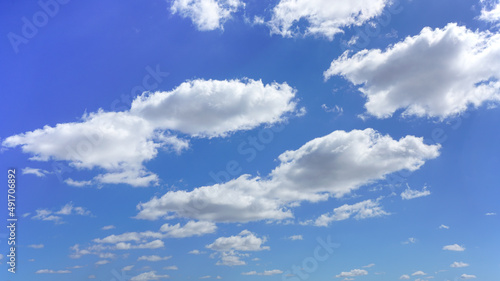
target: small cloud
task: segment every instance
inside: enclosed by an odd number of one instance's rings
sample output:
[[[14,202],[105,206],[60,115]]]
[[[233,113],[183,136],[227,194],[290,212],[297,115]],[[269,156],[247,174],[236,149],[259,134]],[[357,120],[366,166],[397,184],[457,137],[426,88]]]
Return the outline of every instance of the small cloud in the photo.
[[[400,194],[403,200],[409,200],[413,199],[430,195],[432,193],[428,190],[427,189],[427,185],[426,187],[425,185],[421,191],[416,190],[412,190],[408,184],[407,185],[407,189],[403,192]]]
[[[34,175],[38,177],[44,177],[48,174],[50,174],[50,172],[46,171],[46,170],[34,168],[27,167],[23,169],[21,171],[23,175],[26,174],[30,174]]]
[[[413,237],[409,237],[407,241],[402,242],[402,244],[415,244],[417,241],[417,239]]]
[[[92,181],[77,181],[70,178],[69,178],[64,181],[67,185],[78,187],[82,187],[92,185]]]
[[[364,266],[362,267],[364,268],[370,268],[376,265],[373,263],[372,263]]]
[[[269,276],[278,274],[282,274],[283,272],[283,271],[276,269],[272,270],[267,270],[263,272],[257,273],[259,272],[253,271],[247,272],[243,272],[242,275],[252,275]]]
[[[442,224],[439,226],[439,229],[449,229],[449,226]]]
[[[104,226],[100,229],[104,230],[108,230],[115,229],[115,226],[113,225],[106,225],[108,226]]]
[[[98,261],[94,264],[97,265],[104,265],[110,263],[110,261],[108,260],[101,260],[99,261]]]
[[[368,273],[366,270],[358,269],[354,269],[348,272],[341,272],[340,274],[336,275],[336,278],[348,277],[352,277],[368,275]]]
[[[494,216],[497,214],[493,212],[489,212],[491,213],[487,213],[484,215],[489,216]]]
[[[178,270],[178,267],[174,265],[175,266],[168,266],[163,268],[163,269],[168,270]]]
[[[343,108],[336,105],[332,107],[328,107],[326,104],[322,104],[321,107],[325,112],[332,113],[338,113],[339,116],[343,114]]]
[[[427,275],[425,272],[421,271],[417,271],[413,273],[412,276],[422,276]]]
[[[42,269],[35,272],[37,274],[68,274],[72,272],[68,270],[52,270],[46,269]]]
[[[465,249],[466,248],[457,244],[452,244],[454,245],[448,245],[443,247],[443,250],[454,251],[464,251]]]
[[[96,279],[96,276],[94,275],[90,275],[89,274],[88,279]]]
[[[33,245],[28,245],[27,247],[35,249],[39,249],[44,248],[44,245],[42,244],[31,244]]]
[[[301,235],[293,235],[288,237],[289,240],[294,240],[292,241],[297,240],[303,240],[303,236]]]
[[[455,262],[451,264],[450,267],[455,268],[459,268],[468,267],[469,265],[469,264],[462,262]]]
[[[144,261],[156,262],[158,261],[167,260],[171,258],[171,256],[169,256],[161,257],[156,255],[153,255],[149,256],[142,256],[137,259],[139,261],[146,260]]]
[[[194,249],[196,250],[193,250],[187,253],[189,254],[198,255],[203,254],[206,252],[201,251]]]
[[[463,274],[461,275],[461,279],[473,279],[477,278],[475,275]]]
[[[130,266],[126,266],[122,268],[122,271],[129,271],[135,266],[133,265],[128,265]]]
[[[410,276],[405,274],[406,275],[403,275],[398,279],[402,280],[406,280],[410,279]]]

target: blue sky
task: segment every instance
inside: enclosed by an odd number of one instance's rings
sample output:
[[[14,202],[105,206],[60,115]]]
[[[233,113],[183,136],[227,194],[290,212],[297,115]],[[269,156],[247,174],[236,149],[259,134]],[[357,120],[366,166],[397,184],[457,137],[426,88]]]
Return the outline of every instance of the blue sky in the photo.
[[[139,1],[5,1],[1,4],[1,87],[1,166],[7,182],[7,169],[17,169],[16,274],[9,273],[6,227],[0,233],[0,264],[2,280],[187,280],[210,279],[235,280],[372,280],[495,280],[500,275],[498,202],[500,97],[500,4],[496,1],[407,1],[205,0]],[[1,215],[7,225],[7,189],[3,189]]]

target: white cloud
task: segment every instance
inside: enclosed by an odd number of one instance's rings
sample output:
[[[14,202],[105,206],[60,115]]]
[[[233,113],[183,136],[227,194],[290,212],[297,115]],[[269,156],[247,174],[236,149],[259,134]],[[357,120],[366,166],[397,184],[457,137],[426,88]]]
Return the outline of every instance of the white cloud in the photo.
[[[27,247],[35,249],[39,249],[44,248],[44,245],[42,244],[31,244],[33,245],[28,245]]]
[[[194,250],[193,250],[189,252],[188,253],[188,254],[199,255],[203,253],[205,253],[200,251],[196,249]]]
[[[150,256],[141,256],[136,260],[141,261],[146,261],[155,262],[160,261],[167,260],[171,258],[171,256],[159,257],[161,256],[156,255],[152,255]]]
[[[104,265],[110,263],[110,261],[108,260],[100,260],[96,262],[95,261],[95,265]]]
[[[301,235],[291,235],[293,236],[289,236],[288,239],[293,241],[296,240],[303,240],[303,236]]]
[[[217,228],[215,224],[211,222],[201,221],[188,221],[185,225],[181,227],[179,223],[174,225],[165,224],[161,226],[160,231],[165,232],[165,236],[168,237],[181,238],[195,236],[200,236],[206,234],[214,233]]]
[[[482,0],[481,1],[484,5],[481,11],[481,16],[480,14],[479,19],[487,22],[496,22],[500,21],[500,2],[496,1]]]
[[[489,216],[493,216],[497,214],[495,213],[489,212],[491,213],[487,213],[484,215]]]
[[[100,229],[104,230],[108,230],[115,229],[115,226],[113,225],[106,225],[108,226],[104,226]]]
[[[241,251],[255,251],[270,250],[269,246],[262,246],[266,241],[266,237],[259,238],[254,234],[247,230],[244,230],[237,235],[228,237],[220,237],[216,239],[213,243],[206,246],[206,248],[217,251],[222,251],[227,252],[232,250]]]
[[[151,272],[146,272],[133,277],[129,280],[134,281],[143,281],[156,280],[165,279],[171,277],[168,275],[158,275],[157,276],[156,271],[149,271]]]
[[[254,275],[269,276],[278,274],[282,274],[283,272],[283,271],[276,269],[272,270],[266,270],[263,272],[257,273],[256,271],[244,272],[243,271],[242,275]]]
[[[75,214],[85,216],[87,216],[91,214],[90,211],[89,211],[82,207],[75,207],[73,206],[73,202],[69,202],[58,211],[54,213],[60,215],[70,215]]]
[[[158,183],[158,176],[146,170],[143,164],[157,157],[158,150],[170,148],[178,152],[188,148],[188,141],[179,139],[172,132],[174,131],[187,134],[193,137],[222,137],[236,131],[252,129],[263,124],[272,124],[284,121],[287,113],[295,112],[296,103],[294,99],[296,91],[285,83],[281,84],[275,83],[265,85],[261,82],[250,79],[238,80],[198,80],[183,83],[171,91],[144,94],[134,100],[129,111],[117,112],[105,112],[101,109],[97,112],[83,115],[80,122],[64,123],[52,127],[48,126],[29,132],[8,137],[1,143],[5,147],[21,147],[22,151],[32,155],[31,160],[44,161],[54,160],[67,161],[70,165],[79,169],[96,169],[105,171],[89,181],[77,181],[67,178],[66,183],[76,186],[83,186],[93,184],[117,184],[124,183],[137,187],[147,186]]]
[[[306,0],[281,0],[273,9],[272,19],[268,23],[271,29],[271,33],[280,35],[284,37],[290,37],[306,35],[323,36],[332,41],[336,33],[341,33],[343,28],[356,25],[360,25],[382,14],[383,9],[390,2],[387,0],[358,0],[344,1],[318,0],[314,1]],[[302,19],[308,23],[303,27],[298,24]]]
[[[261,82],[250,79],[240,80],[202,80],[198,79],[183,83],[170,92],[157,92],[153,94],[144,94],[133,101],[130,112],[135,115],[141,116],[158,128],[164,128],[177,131],[194,136],[211,137],[220,137],[239,130],[248,130],[263,124],[270,124],[280,122],[284,120],[283,114],[295,111],[297,104],[293,101],[296,91],[285,83],[281,84],[275,83],[265,85]]]
[[[422,276],[427,275],[425,272],[421,271],[417,271],[413,273],[412,276]]]
[[[372,263],[364,266],[362,267],[364,268],[370,268],[376,265],[373,263]]]
[[[413,237],[409,237],[407,241],[402,242],[402,244],[415,244],[417,241],[417,239]]]
[[[469,265],[469,264],[462,262],[454,262],[449,266],[453,268],[457,268],[468,267]]]
[[[341,75],[355,85],[361,85],[360,91],[366,96],[367,100],[365,106],[367,114],[382,118],[387,118],[391,116],[399,109],[404,109],[403,116],[413,115],[444,118],[457,115],[464,112],[468,107],[477,107],[489,102],[497,103],[500,99],[500,34],[493,34],[489,32],[471,31],[452,22],[442,29],[424,28],[419,35],[408,37],[404,40],[389,47],[385,50],[363,50],[351,56],[347,51],[340,57],[332,62],[330,68],[324,72],[325,80],[335,75]]]
[[[443,250],[456,251],[465,251],[465,247],[461,246],[457,244],[452,244],[454,245],[447,245],[443,247]]]
[[[239,266],[244,265],[247,263],[245,261],[241,260],[239,255],[233,251],[228,251],[230,252],[222,252],[220,258],[220,259],[216,264],[216,265],[233,266]]]
[[[254,234],[247,230],[242,230],[238,235],[227,237],[221,237],[217,238],[214,242],[206,246],[206,248],[216,251],[220,252],[220,260],[215,264],[218,265],[235,266],[240,265],[244,265],[247,263],[239,258],[243,256],[249,256],[246,254],[241,254],[237,251],[250,252],[268,250],[271,248],[268,246],[262,246],[268,240],[264,237],[258,237]]]
[[[427,186],[424,186],[422,190],[421,191],[417,190],[412,190],[408,184],[407,185],[407,189],[403,192],[400,195],[403,200],[409,200],[421,197],[429,196],[431,193],[428,189],[427,191]]]
[[[130,243],[126,243],[122,242],[116,244],[115,249],[120,250],[139,249],[154,249],[163,248],[164,246],[164,242],[160,240],[156,239],[158,240],[151,241],[151,242],[134,245]]]
[[[84,181],[80,181],[74,180],[71,178],[69,178],[64,180],[65,183],[71,186],[80,187],[89,186],[93,184],[94,183],[90,180]]]
[[[352,277],[368,275],[368,273],[366,270],[360,269],[354,269],[348,272],[341,272],[340,274],[336,275],[337,278],[346,277]]]
[[[94,275],[90,275],[89,274],[88,279],[96,279],[96,276]]]
[[[163,268],[163,269],[168,270],[178,270],[178,267],[174,265],[175,266],[168,266]]]
[[[473,279],[477,278],[475,275],[463,274],[461,275],[461,279]]]
[[[45,177],[47,173],[48,175],[49,173],[49,172],[45,170],[41,169],[27,167],[21,170],[22,174],[32,174],[37,176],[38,177]]]
[[[439,226],[439,229],[449,229],[449,226],[442,224]]]
[[[244,3],[238,0],[174,0],[171,7],[171,12],[174,14],[178,13],[184,18],[190,18],[192,22],[196,25],[197,29],[204,31],[219,29],[223,29],[223,26],[226,21],[231,18],[232,14],[236,12],[240,7],[244,7]]]
[[[401,170],[413,171],[418,169],[429,159],[439,156],[440,145],[425,145],[423,139],[408,135],[396,141],[389,136],[384,136],[372,129],[347,131],[336,131],[326,136],[314,139],[295,151],[287,151],[279,156],[280,164],[265,179],[244,175],[225,183],[200,187],[190,191],[169,191],[160,198],[156,197],[147,202],[138,204],[139,213],[135,218],[152,220],[171,215],[209,221],[226,222],[246,222],[266,219],[281,220],[294,217],[289,209],[290,203],[304,201],[314,202],[327,199],[331,196],[341,197],[365,184],[384,179],[386,175]],[[369,213],[360,213],[359,219]]]
[[[37,274],[68,274],[72,272],[68,270],[52,270],[46,269],[42,269],[35,272]]]
[[[345,220],[353,216],[356,220],[363,219],[383,216],[390,214],[383,210],[379,203],[379,200],[374,201],[370,200],[366,200],[352,205],[345,204],[341,206],[334,209],[332,213],[323,214],[315,220],[314,225],[319,226],[328,226],[331,222]]]
[[[135,266],[133,265],[128,265],[130,266],[126,266],[122,268],[122,271],[128,271],[133,270],[131,269]]]
[[[36,215],[33,216],[32,219],[39,220],[48,221],[52,221],[57,224],[63,223],[62,219],[62,215],[66,216],[70,215],[74,215],[87,216],[91,215],[91,212],[86,209],[82,207],[77,207],[73,206],[73,202],[69,202],[58,211],[54,212],[50,210],[46,209],[36,209]]]
[[[411,277],[410,276],[405,274],[406,275],[403,275],[398,279],[403,280],[409,280]]]

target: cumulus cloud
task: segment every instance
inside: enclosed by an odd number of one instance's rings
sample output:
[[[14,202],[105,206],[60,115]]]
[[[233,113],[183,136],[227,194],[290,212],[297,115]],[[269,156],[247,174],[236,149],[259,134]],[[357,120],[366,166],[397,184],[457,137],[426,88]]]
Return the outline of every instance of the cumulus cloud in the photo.
[[[241,254],[238,252],[251,252],[267,250],[271,247],[262,245],[268,240],[264,237],[258,237],[253,233],[247,230],[243,230],[237,235],[232,236],[228,237],[221,237],[217,238],[214,242],[206,246],[206,248],[219,252],[220,252],[220,260],[215,264],[220,265],[232,266],[239,265],[244,265],[247,263],[241,259],[242,256],[248,256],[245,254]]]
[[[401,280],[409,280],[411,277],[410,276],[405,274],[405,275],[400,276],[399,280],[400,279]]]
[[[250,79],[238,80],[204,80],[199,79],[183,83],[171,91],[143,94],[133,101],[130,110],[121,112],[105,112],[101,109],[97,112],[83,115],[80,122],[63,123],[8,137],[2,142],[2,146],[11,148],[20,146],[23,152],[33,155],[30,159],[40,161],[67,161],[70,165],[79,169],[97,169],[104,172],[88,181],[65,180],[68,185],[81,186],[93,184],[117,184],[124,183],[137,187],[147,186],[158,183],[159,177],[145,168],[144,164],[157,156],[159,149],[170,149],[179,152],[188,147],[188,140],[178,138],[173,132],[183,133],[193,137],[223,137],[235,131],[252,129],[262,124],[272,124],[284,121],[287,113],[295,112],[296,103],[294,99],[296,91],[285,83],[281,84],[275,83],[265,85],[260,81]]]
[[[447,245],[443,247],[443,250],[454,251],[465,251],[465,247],[461,246],[457,244],[452,244],[454,245]]]
[[[244,7],[244,3],[238,0],[174,0],[171,7],[172,14],[178,14],[184,18],[190,18],[191,20],[198,30],[205,31],[218,29],[222,29],[225,22],[232,17],[232,14],[236,12],[239,8]]]
[[[228,237],[221,237],[217,238],[214,242],[206,246],[206,248],[217,251],[222,251],[226,252],[234,250],[239,251],[255,251],[270,250],[269,246],[262,246],[266,241],[265,237],[260,238],[248,230],[244,230],[237,235]]]
[[[403,200],[409,200],[421,197],[429,196],[431,193],[428,189],[427,191],[427,186],[424,186],[422,190],[421,191],[417,190],[412,190],[408,184],[407,185],[407,189],[403,192],[400,195]]]
[[[457,268],[468,267],[469,265],[469,264],[462,262],[454,262],[449,266],[453,268]]]
[[[421,271],[417,271],[413,273],[412,276],[422,276],[427,275],[425,272]]]
[[[354,269],[348,272],[341,272],[340,274],[336,275],[337,278],[348,277],[352,277],[368,275],[368,273],[366,270],[360,269]]]
[[[239,266],[244,265],[247,263],[240,258],[241,255],[234,251],[230,251],[228,252],[221,252],[220,255],[220,259],[221,260],[217,261],[216,265],[233,266]]]
[[[460,114],[470,107],[478,107],[486,103],[498,103],[500,99],[500,34],[493,34],[489,32],[472,31],[464,27],[451,23],[441,29],[424,28],[419,35],[409,37],[383,50],[364,50],[352,55],[348,51],[332,62],[330,68],[324,72],[325,80],[335,75],[341,75],[355,85],[361,85],[360,91],[368,98],[365,106],[367,114],[380,118],[389,118],[399,109],[403,110],[402,116],[437,117],[442,119]]]
[[[211,222],[201,221],[188,221],[185,225],[181,227],[179,223],[175,225],[164,224],[160,229],[161,232],[165,232],[165,236],[168,237],[181,238],[195,236],[200,236],[206,234],[214,233],[217,228],[215,224]]]
[[[495,1],[487,0],[480,0],[483,5],[479,19],[487,22],[491,22],[494,23],[500,21],[500,2],[493,0]]]
[[[449,226],[442,224],[439,226],[439,229],[449,229]]]
[[[100,229],[104,230],[108,230],[115,229],[115,226],[113,225],[106,225],[108,226],[104,226]]]
[[[387,135],[382,135],[372,129],[347,131],[335,131],[328,135],[310,141],[297,150],[287,151],[279,156],[280,164],[265,178],[244,175],[224,183],[196,188],[191,191],[169,191],[160,198],[156,197],[147,202],[138,204],[139,213],[135,218],[154,220],[167,216],[187,217],[202,220],[222,222],[246,222],[266,219],[281,220],[294,217],[289,208],[290,203],[304,201],[316,202],[322,200],[327,200],[330,196],[341,197],[362,186],[385,178],[386,175],[400,170],[416,171],[428,160],[439,156],[440,145],[425,145],[422,138],[407,136],[396,141]],[[368,213],[360,213],[357,217],[361,218]]]
[[[370,200],[366,200],[352,205],[345,204],[341,206],[334,209],[332,213],[323,214],[315,220],[314,225],[319,226],[328,226],[331,222],[335,221],[339,221],[349,219],[351,216],[358,220],[363,219],[383,216],[385,215],[389,215],[389,213],[383,210],[379,203],[379,200],[374,201]]]
[[[473,279],[478,278],[474,275],[466,274],[462,274],[461,277],[461,279]]]
[[[497,213],[489,212],[491,213],[487,213],[484,215],[489,216],[495,216],[496,214]]]
[[[168,275],[158,275],[157,276],[156,271],[151,271],[143,273],[142,273],[138,275],[131,278],[130,280],[133,281],[143,281],[156,280],[165,279],[171,277]]]
[[[68,270],[54,270],[46,269],[42,269],[35,272],[37,274],[68,274],[72,272]]]
[[[97,238],[92,241],[99,244],[115,244],[116,249],[124,250],[125,249],[131,249],[160,248],[164,246],[164,243],[158,239],[173,238],[182,238],[194,236],[200,236],[214,232],[217,228],[214,223],[201,221],[198,222],[194,221],[190,221],[182,226],[179,224],[173,225],[165,224],[161,227],[159,232],[150,231],[138,232],[128,232],[117,235],[113,234],[103,238]],[[140,243],[151,239],[157,239],[148,243],[139,244],[125,243],[128,242]]]
[[[384,8],[391,2],[387,0],[362,0],[340,1],[319,0],[315,1],[303,0],[282,0],[272,9],[272,18],[268,23],[271,29],[271,33],[280,35],[284,37],[305,36],[309,35],[318,36],[323,36],[332,41],[336,33],[341,33],[343,28],[355,25],[360,25],[382,14]],[[308,22],[302,27],[300,21]]]
[[[51,172],[46,171],[46,170],[34,168],[27,167],[21,170],[22,174],[32,174],[38,177],[45,177],[47,173],[48,174]]]

